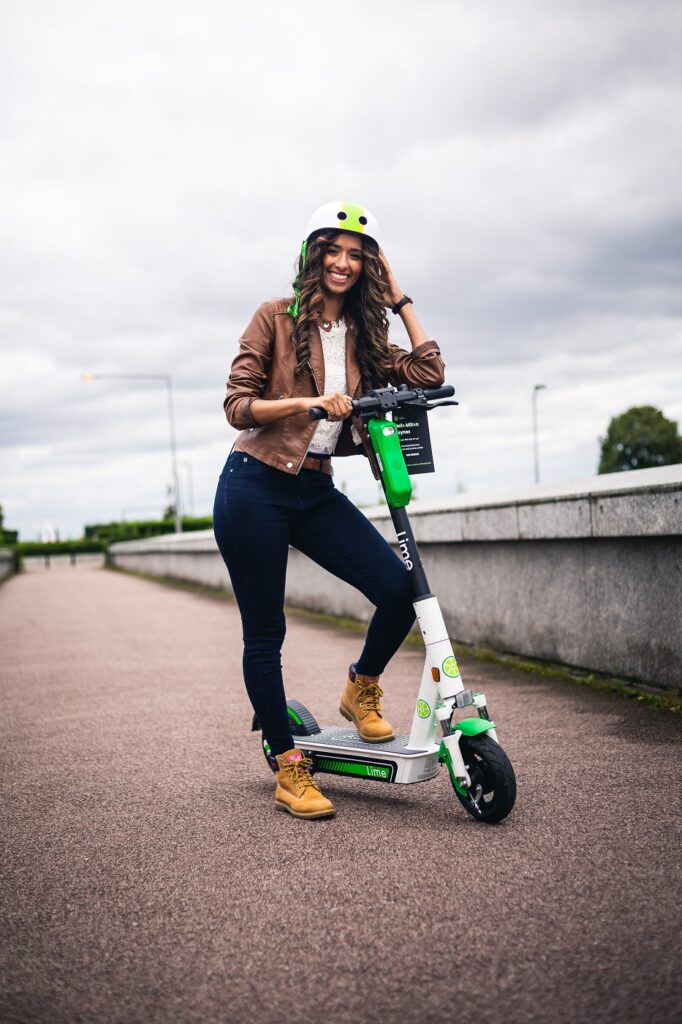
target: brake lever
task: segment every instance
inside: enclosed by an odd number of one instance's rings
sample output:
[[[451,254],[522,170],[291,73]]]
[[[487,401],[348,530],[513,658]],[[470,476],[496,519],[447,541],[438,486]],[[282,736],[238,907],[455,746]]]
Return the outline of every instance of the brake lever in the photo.
[[[412,406],[423,409],[430,410],[443,406],[455,406],[460,404],[457,400],[446,400],[430,403],[423,398],[402,403],[403,406]]]

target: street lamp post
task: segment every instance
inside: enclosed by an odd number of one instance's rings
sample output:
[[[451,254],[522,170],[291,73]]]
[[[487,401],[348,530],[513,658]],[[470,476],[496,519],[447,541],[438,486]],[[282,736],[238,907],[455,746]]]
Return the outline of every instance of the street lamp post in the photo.
[[[548,386],[541,384],[537,384],[533,386],[532,397],[532,412],[533,434],[534,458],[534,477],[536,485],[540,481],[539,458],[538,433],[537,402],[537,392],[544,389]]]
[[[187,460],[183,460],[181,463],[186,472],[187,478],[187,494],[186,511],[193,516],[195,516],[193,483],[193,475],[192,464]]]
[[[172,471],[175,514],[175,529],[178,533],[182,531],[180,508],[179,479],[177,465],[177,453],[174,416],[172,377],[167,374],[128,373],[99,373],[91,374],[82,374],[82,379],[86,382],[103,379],[157,380],[165,382],[167,397]]]

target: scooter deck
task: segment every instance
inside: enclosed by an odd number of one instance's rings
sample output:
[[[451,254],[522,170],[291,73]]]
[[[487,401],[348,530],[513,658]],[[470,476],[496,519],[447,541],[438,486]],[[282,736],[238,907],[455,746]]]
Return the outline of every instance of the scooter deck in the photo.
[[[409,783],[425,781],[438,773],[438,746],[420,750],[406,749],[409,735],[399,735],[390,741],[378,744],[362,741],[354,728],[327,726],[311,736],[293,736],[297,746],[314,760],[315,770],[332,774],[347,775],[388,782]]]

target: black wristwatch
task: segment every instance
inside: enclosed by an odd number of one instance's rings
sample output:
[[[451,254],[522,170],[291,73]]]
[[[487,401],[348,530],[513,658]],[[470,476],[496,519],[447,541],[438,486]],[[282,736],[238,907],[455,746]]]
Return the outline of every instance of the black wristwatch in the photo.
[[[393,306],[391,310],[393,314],[397,315],[403,306],[409,303],[413,303],[412,298],[407,295],[403,295],[401,299]]]

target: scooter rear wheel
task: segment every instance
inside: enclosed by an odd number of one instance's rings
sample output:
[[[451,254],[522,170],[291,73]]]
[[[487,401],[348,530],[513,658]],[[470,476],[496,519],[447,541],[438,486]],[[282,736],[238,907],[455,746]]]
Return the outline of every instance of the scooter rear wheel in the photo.
[[[470,815],[479,821],[490,824],[498,823],[508,816],[514,806],[516,795],[516,782],[513,767],[507,755],[501,746],[489,736],[478,735],[470,737],[461,737],[460,744],[463,758],[471,779],[471,787],[465,796],[455,791],[460,802]]]
[[[292,699],[287,701],[287,707],[294,744],[297,736],[310,736],[321,731],[320,727],[311,712],[299,701]],[[278,770],[278,765],[275,757],[272,753],[264,735],[261,735],[262,749],[269,767],[275,774]],[[257,718],[254,716],[254,729],[260,728]]]

